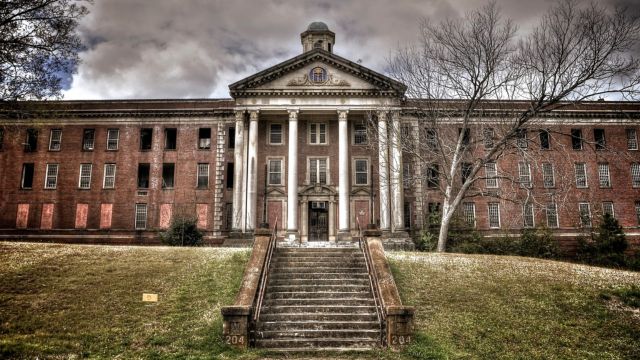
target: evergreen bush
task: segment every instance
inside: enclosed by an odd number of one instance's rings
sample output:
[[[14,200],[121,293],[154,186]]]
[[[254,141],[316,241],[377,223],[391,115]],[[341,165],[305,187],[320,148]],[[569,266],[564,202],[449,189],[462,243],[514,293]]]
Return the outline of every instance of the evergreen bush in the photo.
[[[160,235],[163,243],[172,246],[201,246],[203,243],[203,234],[197,227],[197,220],[192,218],[175,218],[172,222],[170,227]]]
[[[626,266],[627,260],[624,253],[628,245],[624,232],[616,219],[608,214],[605,213],[596,232],[592,234],[591,239],[582,237],[578,239],[577,255],[579,260],[592,264],[605,266],[622,267]]]

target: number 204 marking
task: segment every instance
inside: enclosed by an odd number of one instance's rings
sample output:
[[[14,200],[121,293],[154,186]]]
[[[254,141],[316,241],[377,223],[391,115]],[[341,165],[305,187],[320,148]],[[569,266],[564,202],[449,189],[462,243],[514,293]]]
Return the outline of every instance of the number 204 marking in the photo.
[[[411,340],[411,336],[399,336],[396,335],[392,336],[392,345],[401,345],[408,344]]]
[[[225,338],[225,342],[228,344],[234,345],[239,344],[244,344],[244,336],[240,336],[233,335],[229,336],[226,336]]]

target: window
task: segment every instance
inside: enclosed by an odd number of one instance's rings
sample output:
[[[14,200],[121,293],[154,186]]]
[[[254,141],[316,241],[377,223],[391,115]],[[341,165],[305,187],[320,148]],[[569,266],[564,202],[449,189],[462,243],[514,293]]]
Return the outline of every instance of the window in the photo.
[[[439,168],[438,164],[429,164],[427,168],[427,187],[430,188],[438,188],[439,186]]]
[[[492,128],[484,128],[483,131],[483,140],[484,148],[486,149],[490,149],[494,147],[494,129]]]
[[[226,172],[226,189],[230,189],[234,187],[234,163],[227,163]]]
[[[636,201],[635,204],[635,211],[637,220],[637,224],[640,225],[640,201]]]
[[[209,128],[200,128],[198,132],[198,149],[210,149],[211,147],[211,129]]]
[[[535,227],[534,210],[533,204],[528,202],[524,204],[523,205],[523,226],[526,228],[531,228]]]
[[[468,128],[463,128],[465,129],[460,128],[458,129],[459,137],[461,136],[462,137],[461,141],[462,141],[461,145],[464,147],[467,147],[470,143],[470,129]]]
[[[486,186],[488,188],[498,188],[497,169],[496,163],[492,162],[485,164],[485,168]]]
[[[164,131],[164,149],[167,150],[176,150],[177,148],[177,129],[175,128],[165,128]]]
[[[95,129],[84,129],[83,134],[83,142],[82,149],[86,151],[90,151],[94,150],[95,142]]]
[[[202,189],[208,188],[209,182],[209,164],[207,163],[199,163],[197,166],[197,188]]]
[[[403,184],[404,188],[406,188],[410,187],[412,181],[411,168],[411,163],[409,162],[403,162]]]
[[[4,138],[4,129],[1,129],[0,127],[0,151],[3,150]]]
[[[228,148],[230,149],[234,149],[235,147],[235,127],[229,127],[228,132]]]
[[[553,164],[549,163],[543,163],[542,165],[543,181],[543,186],[546,188],[551,188],[555,186],[555,180]]]
[[[519,182],[522,187],[530,188],[532,185],[531,177],[530,164],[522,162],[519,162],[518,164]]]
[[[367,132],[366,125],[363,121],[353,122],[354,136],[354,145],[365,145],[368,143],[367,136]]]
[[[144,151],[145,150],[151,150],[152,148],[153,129],[151,128],[142,128],[140,131],[140,149]]]
[[[355,172],[355,185],[368,185],[369,182],[368,177],[368,160],[364,159],[356,159],[354,168]]]
[[[326,133],[327,125],[323,123],[311,123],[309,126],[309,144],[327,144],[327,138]]]
[[[163,163],[162,170],[162,188],[165,189],[170,189],[174,188],[175,164],[173,163]]]
[[[268,185],[283,185],[282,180],[282,165],[283,159],[268,159]]]
[[[489,203],[488,205],[489,223],[489,227],[492,228],[500,228],[500,220],[499,207],[499,203]]]
[[[432,151],[437,151],[438,147],[438,138],[436,129],[431,128],[427,128],[426,131],[426,144],[428,149]]]
[[[57,185],[58,169],[59,165],[57,164],[47,164],[46,170],[45,183],[45,189],[56,189]]]
[[[79,178],[78,187],[81,189],[90,189],[91,182],[92,164],[81,164],[80,167]]]
[[[527,130],[525,129],[518,129],[516,133],[516,146],[521,149],[527,149],[528,145],[527,136]]]
[[[104,169],[103,188],[106,189],[111,189],[115,188],[116,165],[116,164],[111,163],[107,163],[109,164],[105,164]]]
[[[411,211],[412,207],[410,202],[404,202],[403,205],[404,212],[403,215],[404,228],[407,229],[411,229],[412,226],[411,221],[412,217],[411,215]]]
[[[412,128],[411,124],[402,124],[401,127],[401,140],[404,142],[408,142],[412,141],[411,136],[412,132]]]
[[[599,164],[598,165],[598,169],[599,181],[600,187],[605,188],[611,187],[610,175],[609,168],[609,164],[605,164],[601,163]]]
[[[614,208],[613,202],[603,202],[602,205],[602,211],[603,215],[607,214],[611,216],[611,217],[615,217]]]
[[[604,129],[593,129],[594,133],[595,149],[598,150],[604,150],[606,145],[605,137],[605,133]]]
[[[269,144],[274,145],[279,145],[283,143],[283,125],[281,124],[270,124],[269,135]]]
[[[50,133],[49,150],[50,151],[60,151],[61,149],[61,142],[62,130],[60,129],[52,129]]]
[[[32,163],[24,163],[23,166],[22,170],[21,187],[23,189],[32,189],[33,185],[34,173],[34,164]]]
[[[579,188],[587,188],[588,186],[587,181],[586,164],[584,163],[576,163],[575,165],[576,187]]]
[[[136,204],[135,211],[135,229],[138,230],[142,230],[146,229],[147,225],[147,204]]]
[[[27,152],[33,152],[37,151],[37,145],[38,131],[34,129],[27,129],[26,134],[26,140],[24,144],[24,151]]]
[[[590,204],[585,202],[583,202],[578,204],[579,208],[580,224],[584,227],[591,227],[592,225],[590,208]]]
[[[466,202],[464,203],[463,204],[463,214],[465,222],[469,227],[474,228],[475,228],[476,224],[475,215],[475,203],[471,202]]]
[[[441,215],[442,217],[440,210],[441,204],[439,203],[429,202],[428,205],[428,209],[429,215],[428,219],[429,225],[434,226],[439,225],[441,221]]]
[[[640,163],[632,163],[631,166],[631,173],[632,187],[636,188],[640,187]]]
[[[636,129],[626,129],[626,133],[628,150],[638,150],[638,145],[637,138]]]
[[[582,130],[580,129],[571,129],[571,136],[572,146],[573,150],[582,150],[583,146],[583,141]]]
[[[112,151],[116,150],[118,149],[119,139],[119,129],[108,129],[107,134],[107,150]]]
[[[550,149],[550,135],[549,130],[544,129],[546,130],[540,130],[539,132],[540,144],[540,148],[544,150],[546,150]]]
[[[309,180],[310,184],[327,184],[327,158],[316,158],[309,160]]]
[[[138,167],[138,188],[142,189],[146,189],[149,188],[150,167],[150,163],[140,163]]]
[[[471,174],[472,168],[472,164],[470,163],[464,162],[462,163],[461,164],[461,183],[464,184],[469,178]]]
[[[547,226],[547,227],[552,228],[557,228],[559,225],[558,220],[557,207],[555,203],[550,203],[546,205]]]

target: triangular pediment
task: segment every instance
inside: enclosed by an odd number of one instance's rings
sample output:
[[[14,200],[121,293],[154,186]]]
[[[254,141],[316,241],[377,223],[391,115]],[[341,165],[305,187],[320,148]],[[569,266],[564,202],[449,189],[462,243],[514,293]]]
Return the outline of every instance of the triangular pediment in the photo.
[[[390,78],[336,55],[320,49],[315,49],[288,60],[230,85],[230,92],[233,98],[259,95],[278,96],[287,96],[291,94],[303,95],[332,94],[347,93],[351,95],[363,94],[370,95],[396,97],[403,97],[407,86]]]

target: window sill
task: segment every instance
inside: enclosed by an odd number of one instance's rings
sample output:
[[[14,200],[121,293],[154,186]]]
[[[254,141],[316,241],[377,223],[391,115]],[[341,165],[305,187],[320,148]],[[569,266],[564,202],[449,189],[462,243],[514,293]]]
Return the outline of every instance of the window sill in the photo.
[[[167,151],[177,151],[177,149],[176,148],[170,149],[165,148],[165,149],[162,150]]]

